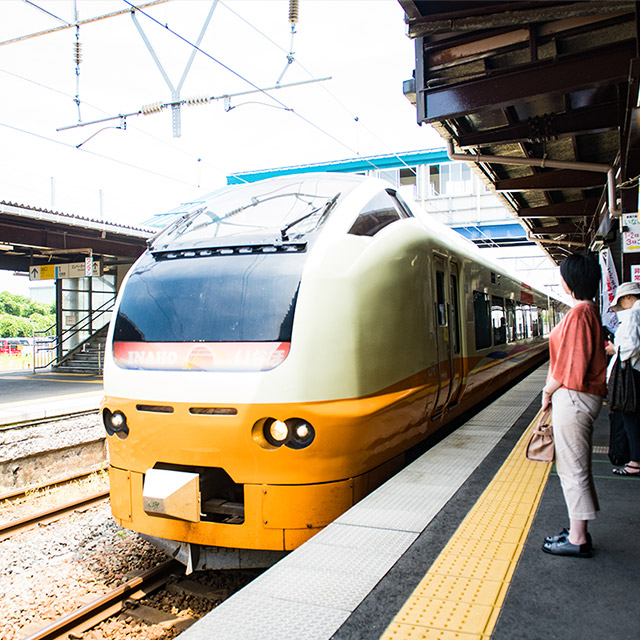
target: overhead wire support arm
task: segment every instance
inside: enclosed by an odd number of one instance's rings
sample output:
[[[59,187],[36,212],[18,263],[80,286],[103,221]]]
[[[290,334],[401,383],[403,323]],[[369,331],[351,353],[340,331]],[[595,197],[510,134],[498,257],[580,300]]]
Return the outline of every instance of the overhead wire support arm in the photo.
[[[195,46],[192,51],[179,83],[175,89],[145,33],[136,16],[136,8],[132,6],[131,13],[131,17],[139,33],[170,90],[172,94],[172,106],[173,137],[181,137],[181,129],[180,106],[181,106],[180,93],[196,54],[199,50],[202,41],[219,0],[213,0],[210,10],[201,30]]]
[[[81,113],[80,86],[80,64],[82,59],[81,52],[82,49],[80,39],[80,32],[79,17],[77,5],[77,0],[74,0],[74,9],[75,31],[74,55],[76,80],[76,92],[74,100],[77,107],[78,117],[78,122],[82,122]]]
[[[242,96],[254,93],[261,93],[269,91],[331,80],[332,76],[320,78],[300,81],[268,87],[224,94],[219,96],[183,99],[175,103],[173,101],[164,103],[160,102],[155,104],[147,105],[136,111],[103,118],[91,121],[87,121],[57,128],[57,132],[88,126],[116,120],[122,120],[130,117],[142,115],[150,115],[161,111],[175,104],[186,105],[190,105],[205,104],[213,101],[224,100],[234,97]]]
[[[295,61],[293,49],[294,41],[294,37],[296,34],[296,27],[298,20],[298,16],[299,8],[298,4],[299,0],[289,0],[289,20],[291,27],[291,38],[290,42],[289,53],[287,56],[287,61],[283,70],[278,79],[276,85],[280,84],[289,66]]]

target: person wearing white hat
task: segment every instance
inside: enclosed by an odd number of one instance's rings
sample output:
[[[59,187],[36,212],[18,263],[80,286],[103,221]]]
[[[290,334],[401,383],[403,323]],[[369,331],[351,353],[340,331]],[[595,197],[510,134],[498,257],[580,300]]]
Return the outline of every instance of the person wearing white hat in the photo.
[[[633,377],[636,384],[637,393],[640,394],[640,283],[634,282],[625,282],[618,286],[610,309],[618,313],[621,324],[615,334],[614,344],[608,343],[606,349],[608,355],[616,355],[622,363],[633,367]],[[629,445],[630,460],[624,465],[613,469],[614,474],[625,477],[640,477],[640,415],[614,412],[623,424]]]

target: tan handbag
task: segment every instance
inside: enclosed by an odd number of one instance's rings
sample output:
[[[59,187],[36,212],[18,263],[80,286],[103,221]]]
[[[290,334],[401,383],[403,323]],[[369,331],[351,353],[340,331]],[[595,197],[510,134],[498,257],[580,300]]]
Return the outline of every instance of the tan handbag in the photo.
[[[553,461],[555,453],[553,435],[553,428],[551,422],[551,406],[544,411],[540,411],[534,419],[534,424],[533,431],[526,450],[526,455],[527,459],[538,462],[548,463]]]

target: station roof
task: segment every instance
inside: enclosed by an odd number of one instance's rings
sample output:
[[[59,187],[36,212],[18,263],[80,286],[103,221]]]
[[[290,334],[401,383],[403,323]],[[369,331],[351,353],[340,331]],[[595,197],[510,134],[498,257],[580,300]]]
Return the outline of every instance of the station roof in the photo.
[[[101,259],[106,267],[121,262],[130,263],[143,253],[146,247],[146,240],[155,233],[148,229],[129,226],[5,202],[0,202],[0,269],[26,272],[30,267],[44,264],[77,262],[84,259],[90,253],[97,259]]]
[[[227,185],[238,184],[256,181],[272,177],[302,173],[325,172],[335,172],[356,173],[371,170],[386,170],[410,167],[425,164],[438,164],[444,162],[449,162],[445,148],[439,148],[404,152],[393,154],[370,156],[292,166],[262,170],[235,173],[227,177]]]
[[[405,82],[405,95],[416,105],[418,122],[431,123],[458,153],[478,154],[476,166],[485,181],[490,182],[529,231],[529,235],[558,263],[569,253],[598,247],[615,239],[618,213],[639,211],[637,177],[640,172],[640,137],[638,133],[638,90],[640,82],[640,63],[636,3],[627,1],[446,1],[398,0],[406,14],[409,36],[416,39],[416,70],[413,80]],[[547,166],[524,166],[494,159],[503,158],[537,159]],[[611,167],[617,183],[616,198],[609,197],[606,167]],[[596,170],[575,163],[605,165]]]

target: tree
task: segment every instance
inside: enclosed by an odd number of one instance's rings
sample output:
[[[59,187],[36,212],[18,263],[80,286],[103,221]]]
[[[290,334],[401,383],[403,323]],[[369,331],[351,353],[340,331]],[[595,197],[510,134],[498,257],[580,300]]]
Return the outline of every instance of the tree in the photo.
[[[5,314],[0,317],[0,337],[29,337],[33,335],[33,325],[28,319],[17,316],[14,316]]]
[[[22,316],[26,300],[23,296],[16,295],[5,291],[5,292],[0,293],[0,313],[16,316]]]
[[[43,331],[55,324],[55,304],[46,304],[34,301],[21,295],[4,292],[0,292],[0,337],[33,337],[33,331]],[[55,336],[55,328],[48,333]]]
[[[44,331],[49,329],[48,335],[55,335],[55,326],[50,329],[50,327],[55,324],[55,316],[52,314],[48,314],[44,315],[40,313],[35,313],[28,317],[32,325],[34,331]]]
[[[29,317],[36,313],[43,315],[55,315],[55,303],[47,304],[34,301],[18,294],[14,294],[6,292],[0,292],[0,314],[5,314],[22,317]]]

